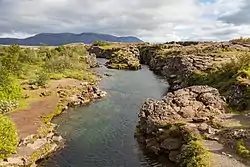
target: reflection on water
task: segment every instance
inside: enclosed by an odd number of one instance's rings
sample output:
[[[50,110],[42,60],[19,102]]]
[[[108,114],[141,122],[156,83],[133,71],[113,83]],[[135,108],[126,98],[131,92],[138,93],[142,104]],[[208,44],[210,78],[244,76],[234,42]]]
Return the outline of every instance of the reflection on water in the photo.
[[[137,115],[143,102],[147,98],[155,98],[159,99],[167,89],[168,85],[165,80],[155,75],[144,66],[140,71],[121,71],[108,69],[104,67],[96,69],[98,72],[111,74],[111,77],[106,77],[100,82],[100,87],[108,92],[108,96],[104,99],[98,101],[86,107],[80,108],[66,113],[56,119],[55,122],[60,125],[58,131],[67,141],[65,148],[60,151],[53,157],[48,160],[41,166],[52,167],[137,167],[166,166],[159,164],[153,160],[140,149],[134,137],[135,128],[138,121]]]

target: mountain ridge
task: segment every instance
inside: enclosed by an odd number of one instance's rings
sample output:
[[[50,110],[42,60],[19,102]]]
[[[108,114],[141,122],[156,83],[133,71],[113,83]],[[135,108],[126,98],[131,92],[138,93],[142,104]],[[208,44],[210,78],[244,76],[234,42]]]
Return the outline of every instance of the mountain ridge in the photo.
[[[48,45],[55,46],[73,43],[79,43],[81,42],[86,44],[90,44],[96,41],[118,42],[131,43],[136,43],[143,42],[142,40],[137,37],[133,36],[114,36],[114,35],[98,33],[87,32],[85,33],[76,34],[74,33],[40,33],[30,37],[22,39],[16,38],[0,38],[0,44],[4,45],[8,45],[15,44],[31,46]]]

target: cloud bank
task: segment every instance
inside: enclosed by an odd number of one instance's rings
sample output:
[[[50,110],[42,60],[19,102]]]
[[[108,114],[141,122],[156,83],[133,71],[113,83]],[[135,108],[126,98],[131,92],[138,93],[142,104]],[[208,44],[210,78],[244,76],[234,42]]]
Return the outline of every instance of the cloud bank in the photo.
[[[0,0],[0,37],[17,37],[22,38],[35,34],[45,32],[52,32],[56,33],[65,32],[79,33],[86,32],[93,32],[106,33],[120,36],[131,35],[139,37],[145,41],[156,42],[162,42],[174,40],[226,40],[241,36],[250,36],[250,0],[244,0],[231,1],[227,0],[159,0],[155,1],[149,0],[128,0],[124,1],[112,0],[24,0]]]

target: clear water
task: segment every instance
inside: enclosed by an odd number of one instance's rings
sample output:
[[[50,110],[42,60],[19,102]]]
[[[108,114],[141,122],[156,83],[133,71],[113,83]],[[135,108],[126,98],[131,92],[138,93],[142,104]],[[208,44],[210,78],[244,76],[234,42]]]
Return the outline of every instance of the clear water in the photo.
[[[139,147],[135,138],[134,137],[135,128],[138,121],[137,115],[143,102],[147,98],[154,98],[159,99],[166,92],[168,85],[166,81],[162,78],[153,74],[145,65],[142,70],[136,71],[129,71],[113,70],[103,67],[96,69],[98,71],[102,73],[107,73],[113,75],[110,77],[106,77],[101,81],[100,86],[102,89],[108,92],[108,96],[104,99],[98,101],[86,107],[84,107],[68,112],[57,118],[54,122],[60,125],[58,132],[67,140],[65,148],[60,151],[55,155],[41,165],[47,167],[132,167],[171,166],[157,163],[158,161],[142,151]],[[104,60],[100,59],[99,61],[103,62]]]

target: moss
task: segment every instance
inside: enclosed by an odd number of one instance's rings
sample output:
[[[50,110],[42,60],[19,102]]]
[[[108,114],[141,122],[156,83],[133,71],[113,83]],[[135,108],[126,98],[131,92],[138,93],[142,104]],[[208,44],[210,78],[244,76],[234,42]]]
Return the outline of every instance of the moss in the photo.
[[[190,140],[181,150],[181,154],[179,158],[178,159],[178,165],[181,167],[209,167],[211,166],[210,157],[208,150],[204,147],[201,141],[202,140]]]
[[[241,157],[248,158],[250,157],[250,151],[246,146],[243,139],[241,139],[237,141],[236,150],[237,154],[241,156]]]

